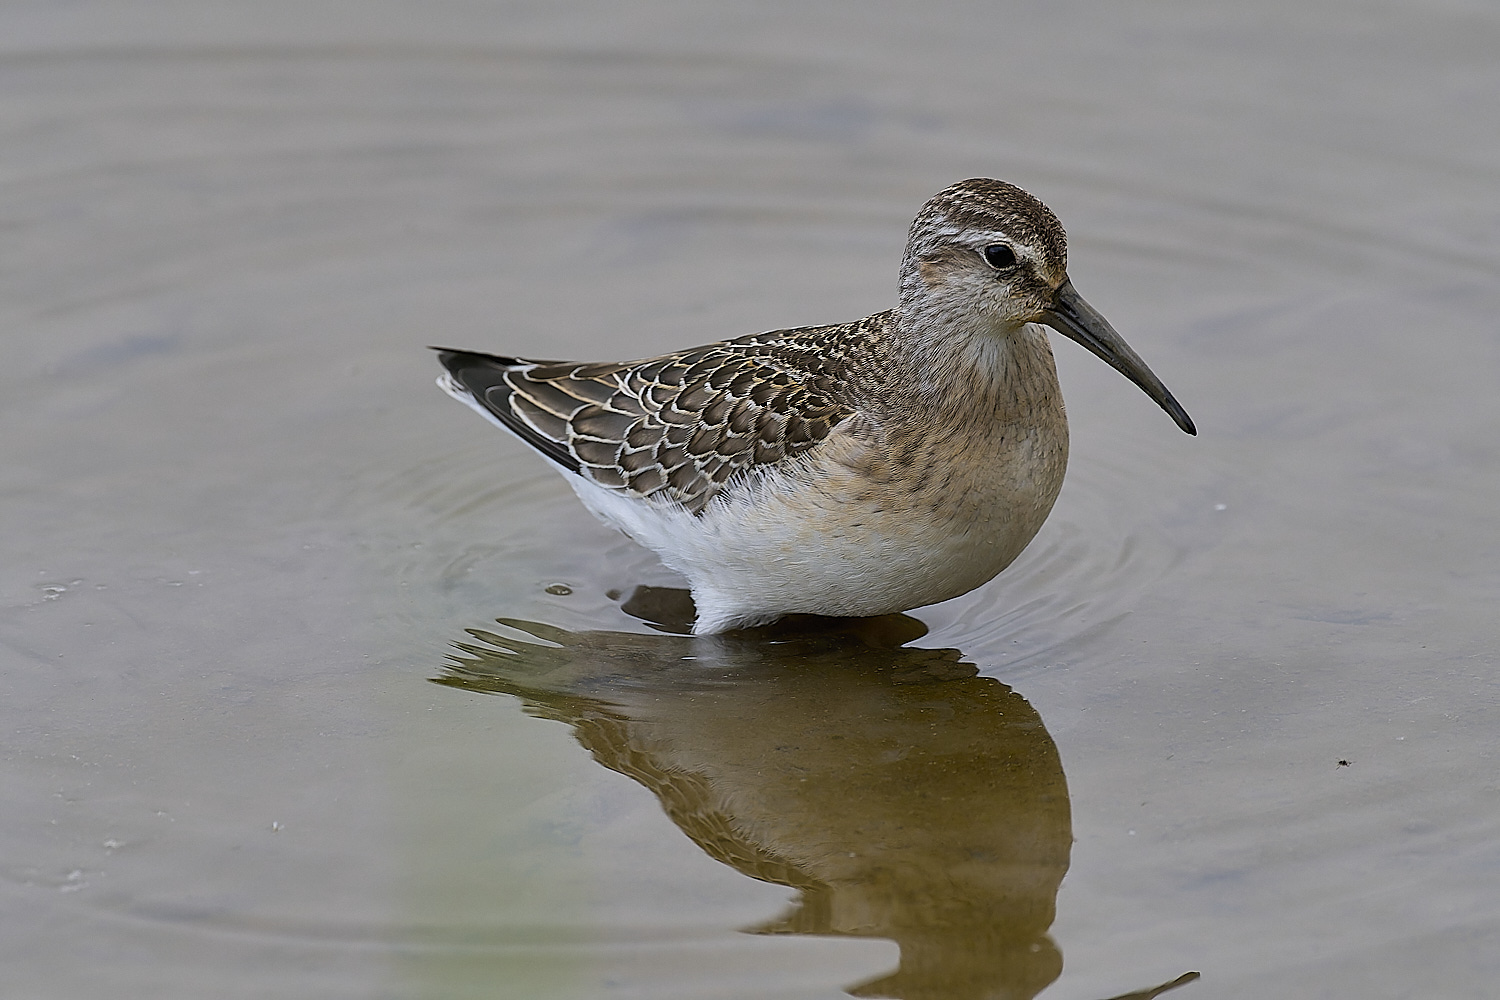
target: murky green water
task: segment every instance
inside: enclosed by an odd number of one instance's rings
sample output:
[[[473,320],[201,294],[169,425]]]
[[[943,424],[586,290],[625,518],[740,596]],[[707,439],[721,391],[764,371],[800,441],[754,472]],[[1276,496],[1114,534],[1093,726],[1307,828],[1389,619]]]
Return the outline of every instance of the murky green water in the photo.
[[[0,962],[8,996],[585,998],[1114,997],[1200,971],[1171,998],[1491,998],[1500,982],[1500,392],[1500,15],[1483,4],[1065,5],[791,5],[730,12],[692,5],[303,3],[236,6],[132,2],[15,5],[0,11],[0,485],[5,499],[0,554]],[[1069,342],[1056,345],[1073,431],[1073,463],[1057,511],[1023,558],[990,586],[947,604],[840,629],[694,641],[651,626],[672,610],[619,607],[636,588],[681,585],[650,556],[593,522],[542,463],[436,391],[427,343],[555,357],[629,358],[772,327],[851,319],[891,304],[906,224],[931,192],[973,174],[1011,179],[1051,204],[1070,231],[1072,277],[1188,406],[1201,436],[1187,439],[1136,389]]]

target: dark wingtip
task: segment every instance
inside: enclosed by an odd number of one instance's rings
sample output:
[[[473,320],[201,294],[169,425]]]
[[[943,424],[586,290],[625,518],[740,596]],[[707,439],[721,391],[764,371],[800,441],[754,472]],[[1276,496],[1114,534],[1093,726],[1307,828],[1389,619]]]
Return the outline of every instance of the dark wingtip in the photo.
[[[442,367],[449,372],[453,372],[455,368],[454,362],[461,352],[446,348],[429,345],[429,349],[437,352],[437,359]]]
[[[491,367],[509,368],[526,363],[514,357],[493,355],[488,353],[428,345],[428,349],[437,352],[439,362],[448,370],[456,373],[459,367],[467,365],[481,365]]]

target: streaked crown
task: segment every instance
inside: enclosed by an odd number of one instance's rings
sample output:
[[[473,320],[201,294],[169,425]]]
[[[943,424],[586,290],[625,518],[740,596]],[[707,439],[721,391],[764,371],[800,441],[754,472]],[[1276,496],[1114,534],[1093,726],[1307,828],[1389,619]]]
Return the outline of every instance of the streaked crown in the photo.
[[[1043,259],[1038,262],[1050,270],[1066,271],[1066,234],[1057,218],[1047,206],[1023,189],[1003,181],[985,178],[973,178],[956,183],[934,195],[923,207],[914,220],[908,239],[908,252],[930,250],[949,243],[967,233],[993,232],[1005,234],[1018,243],[1038,250]]]
[[[911,320],[935,310],[953,316],[981,312],[1003,322],[1029,321],[1050,302],[1053,291],[1066,280],[1067,249],[1065,232],[1054,214],[1039,200],[1015,185],[994,179],[974,178],[956,183],[936,194],[922,207],[911,227],[902,266],[900,289],[902,310]]]

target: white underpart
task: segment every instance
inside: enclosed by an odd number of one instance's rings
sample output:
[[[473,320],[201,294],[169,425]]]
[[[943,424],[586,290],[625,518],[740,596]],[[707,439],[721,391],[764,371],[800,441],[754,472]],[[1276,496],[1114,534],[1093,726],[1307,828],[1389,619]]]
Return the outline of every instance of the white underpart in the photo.
[[[689,578],[698,614],[693,631],[701,635],[760,624],[794,613],[846,616],[875,615],[920,606],[968,591],[991,578],[1015,553],[996,559],[996,547],[1009,548],[1010,538],[978,538],[912,520],[893,532],[891,524],[879,524],[881,510],[838,501],[838,490],[823,488],[839,476],[804,458],[792,468],[753,473],[737,481],[697,516],[678,505],[639,500],[599,486],[577,475],[568,481],[588,510],[660,556],[665,564]]]

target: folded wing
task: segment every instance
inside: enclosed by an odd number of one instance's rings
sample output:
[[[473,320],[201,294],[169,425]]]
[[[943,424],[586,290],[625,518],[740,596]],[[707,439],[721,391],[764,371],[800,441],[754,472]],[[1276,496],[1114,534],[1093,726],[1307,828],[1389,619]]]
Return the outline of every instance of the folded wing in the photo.
[[[697,514],[737,476],[793,459],[817,444],[853,412],[820,387],[818,374],[797,364],[800,356],[816,356],[794,340],[805,331],[779,331],[637,362],[592,364],[528,360],[439,348],[439,357],[454,385],[490,415],[553,462],[610,490],[680,504]]]

